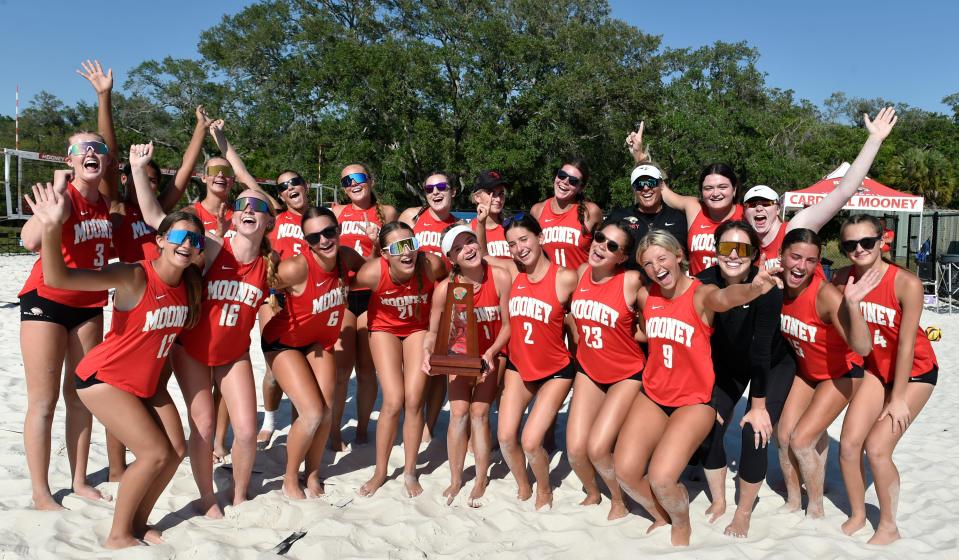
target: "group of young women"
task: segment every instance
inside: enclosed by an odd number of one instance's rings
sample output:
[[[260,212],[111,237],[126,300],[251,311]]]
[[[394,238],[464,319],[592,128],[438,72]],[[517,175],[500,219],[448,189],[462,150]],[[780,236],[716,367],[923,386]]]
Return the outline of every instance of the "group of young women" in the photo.
[[[891,108],[864,120],[870,137],[836,191],[786,224],[779,220],[778,196],[765,185],[750,189],[739,205],[735,173],[718,163],[703,171],[700,199],[673,194],[643,148],[642,128],[626,140],[638,164],[632,175],[639,211],[654,221],[663,203],[685,214],[689,237],[649,227],[637,235],[636,219],[603,220],[601,209],[584,198],[589,169],[581,159],[568,160],[556,171],[552,196],[525,213],[503,216],[509,181],[497,170],[482,171],[470,188],[477,219],[463,225],[450,213],[458,185],[448,173],[429,173],[422,185],[423,206],[400,212],[376,201],[374,175],[363,163],[343,167],[340,182],[348,203],[329,209],[309,205],[304,177],[288,169],[277,176],[275,198],[262,190],[225,137],[225,127],[198,108],[196,129],[178,177],[159,197],[152,144],[130,146],[122,201],[109,178],[119,156],[108,115],[101,119],[101,134],[79,133],[69,138],[68,173],[58,173],[53,184],[37,185],[28,201],[34,215],[22,231],[24,245],[41,255],[21,294],[22,342],[29,400],[24,436],[36,508],[57,509],[47,481],[51,420],[63,363],[73,490],[90,499],[108,499],[85,481],[91,413],[109,430],[111,475],[120,481],[113,526],[104,546],[118,548],[161,539],[146,522],[154,504],[187,453],[200,495],[197,506],[207,517],[223,517],[211,476],[227,422],[232,428],[233,506],[248,500],[258,436],[250,334],[259,316],[262,350],[269,368],[262,384],[266,414],[258,437],[268,441],[282,390],[294,405],[282,492],[293,500],[323,495],[322,461],[325,448],[346,449],[341,432],[349,374],[357,372],[357,443],[365,443],[378,390],[382,389],[373,476],[356,491],[370,497],[388,480],[388,462],[402,417],[405,491],[410,498],[421,494],[416,458],[448,395],[450,484],[443,494],[451,504],[462,488],[467,451],[475,456],[476,476],[467,504],[482,506],[493,452],[490,412],[498,400],[497,442],[523,501],[535,495],[536,510],[553,504],[546,441],[571,390],[566,433],[566,455],[585,492],[582,505],[600,504],[604,485],[610,498],[609,520],[628,516],[627,495],[640,504],[655,528],[669,523],[674,546],[690,542],[689,500],[680,476],[689,463],[703,463],[710,489],[710,522],[726,512],[724,434],[736,403],[749,387],[739,471],[741,498],[727,534],[744,538],[767,463],[766,445],[776,440],[787,488],[786,508],[800,509],[800,483],[808,494],[807,516],[822,517],[827,428],[848,405],[840,441],[842,471],[852,510],[842,529],[851,535],[865,525],[864,454],[870,461],[882,513],[872,543],[895,541],[899,480],[891,451],[931,395],[938,371],[933,351],[919,328],[923,289],[915,275],[881,259],[883,231],[875,218],[853,215],[842,225],[841,246],[853,264],[827,281],[818,265],[822,244],[816,232],[854,193],[896,120]],[[478,377],[434,375],[431,360],[448,292],[471,286],[482,371]],[[204,163],[204,199],[175,212],[207,130],[223,154]],[[187,403],[189,438],[165,387],[172,371]],[[107,104],[113,77],[91,62],[84,73]],[[112,324],[100,343],[107,289],[114,289]],[[121,262],[107,264],[113,246]],[[137,457],[127,468],[125,447]],[[236,181],[245,188],[230,202]]]

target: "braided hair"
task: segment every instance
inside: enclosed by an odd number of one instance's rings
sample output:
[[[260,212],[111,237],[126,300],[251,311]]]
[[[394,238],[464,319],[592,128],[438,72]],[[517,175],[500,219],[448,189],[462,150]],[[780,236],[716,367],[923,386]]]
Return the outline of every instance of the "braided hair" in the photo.
[[[581,226],[581,232],[588,235],[590,232],[586,225],[586,204],[587,200],[585,192],[589,177],[589,168],[587,163],[583,158],[575,157],[563,165],[568,165],[577,169],[581,176],[581,181],[580,188],[576,195],[575,199],[577,204],[577,214],[578,220]]]

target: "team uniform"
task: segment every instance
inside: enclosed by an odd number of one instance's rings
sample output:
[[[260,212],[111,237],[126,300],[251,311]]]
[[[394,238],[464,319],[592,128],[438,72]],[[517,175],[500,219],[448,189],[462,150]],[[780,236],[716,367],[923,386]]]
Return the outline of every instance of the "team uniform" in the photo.
[[[497,225],[495,229],[486,229],[485,232],[487,240],[487,253],[492,257],[504,259],[512,259],[505,236],[505,230],[502,225]],[[474,219],[470,225],[474,232],[478,232],[479,223]]]
[[[710,338],[714,329],[704,322],[695,308],[694,296],[701,283],[695,279],[684,293],[671,299],[666,298],[658,285],[652,284],[643,309],[649,356],[643,378],[643,392],[668,415],[683,406],[710,403],[715,378],[712,360]]]
[[[387,258],[380,258],[380,279],[376,289],[372,293],[369,305],[369,332],[387,332],[403,339],[419,331],[426,331],[429,327],[430,303],[435,283],[423,275],[419,281],[414,274],[407,282],[396,284],[390,275]]]
[[[144,270],[147,282],[141,300],[131,309],[126,311],[114,310],[110,329],[103,341],[84,356],[76,368],[77,390],[99,383],[106,383],[142,398],[149,398],[155,394],[162,369],[174,341],[183,329],[189,314],[187,291],[183,280],[177,286],[169,286],[159,278],[151,261],[144,260],[138,263]]]
[[[572,379],[575,374],[569,352],[564,342],[564,323],[565,311],[556,294],[556,276],[561,267],[551,262],[548,269],[540,281],[533,283],[525,272],[519,273],[513,283],[509,295],[509,305],[511,336],[509,342],[509,360],[507,368],[518,372],[524,382],[544,382],[552,378]]]
[[[816,309],[816,301],[820,286],[825,280],[814,275],[810,283],[797,298],[784,298],[780,322],[783,336],[792,346],[796,355],[798,374],[809,383],[814,384],[826,380],[844,377],[862,378],[863,358],[851,350],[833,325],[823,322]]]
[[[218,220],[217,216],[207,211],[200,201],[192,204],[192,207],[202,222],[205,232],[212,234],[216,234],[218,230]],[[231,222],[229,228],[222,237],[227,238],[235,236],[235,231]],[[228,221],[232,220],[233,210],[227,208],[224,218]]]
[[[159,252],[156,240],[156,231],[145,222],[138,204],[127,202],[122,216],[113,233],[113,244],[116,256],[120,262],[133,263],[144,260],[151,261],[159,258]]]
[[[285,349],[296,349],[304,353],[314,344],[318,344],[330,352],[340,333],[346,306],[346,299],[335,267],[331,272],[325,271],[310,252],[304,255],[308,267],[308,273],[306,285],[302,294],[296,295],[288,293],[284,307],[270,321],[264,329],[261,339],[261,347],[264,352],[279,351]]]
[[[65,195],[70,199],[72,210],[62,228],[61,253],[68,268],[100,269],[109,258],[112,236],[112,227],[106,202],[98,194],[98,201],[90,203],[72,184],[68,184]],[[60,324],[69,330],[84,322],[101,314],[107,302],[107,291],[82,291],[59,289],[47,286],[43,279],[41,259],[37,259],[20,293],[21,321],[45,321]]]
[[[719,469],[728,465],[723,442],[736,406],[748,387],[747,411],[751,409],[753,398],[764,398],[767,412],[773,425],[777,423],[792,385],[796,367],[790,350],[780,331],[780,317],[783,299],[783,290],[775,287],[747,304],[732,308],[724,312],[714,314],[714,331],[711,337],[712,357],[715,373],[715,382],[711,402],[724,423],[715,422],[711,433],[704,442],[703,466],[707,469]],[[756,449],[752,424],[746,424],[741,432],[740,478],[749,483],[761,482],[765,478],[767,470],[767,456],[765,448]],[[714,285],[721,289],[728,286],[718,266],[713,266],[696,276],[704,285]],[[752,282],[759,270],[752,266],[743,283]]]
[[[358,209],[352,203],[341,206],[342,210],[338,219],[340,227],[340,246],[350,247],[366,259],[371,257],[373,249],[373,244],[366,231],[367,224],[374,224],[381,228],[383,224],[377,212],[377,206],[373,205],[365,210]],[[364,288],[356,288],[349,291],[347,304],[349,310],[357,317],[367,311],[370,304],[371,295],[369,290]],[[350,273],[351,280],[355,273]]]
[[[502,323],[502,311],[500,305],[500,297],[497,291],[492,270],[489,266],[484,264],[484,278],[482,283],[474,289],[473,302],[478,335],[478,347],[481,355],[492,346],[500,331]]]
[[[265,299],[267,290],[267,265],[260,256],[246,264],[239,263],[234,255],[230,239],[225,239],[222,249],[204,276],[204,290],[199,324],[192,329],[185,331],[177,341],[193,359],[207,366],[216,366],[230,363],[244,355],[250,348],[250,332],[254,325],[258,309]]]
[[[880,282],[863,300],[860,304],[862,314],[873,333],[873,347],[871,352],[865,359],[865,365],[867,370],[881,379],[884,384],[890,384],[894,381],[902,309],[895,292],[895,278],[899,271],[897,266],[889,265]],[[910,375],[911,381],[918,381],[924,376],[937,377],[937,360],[927,336],[920,327],[916,339],[912,370]]]
[[[765,257],[766,268],[770,269],[780,265],[780,256],[783,242],[787,227],[787,222],[782,222],[774,239],[767,245],[761,247],[761,252]]]
[[[592,235],[583,231],[584,227],[579,221],[578,216],[579,204],[574,204],[564,213],[555,213],[552,209],[552,203],[554,199],[550,198],[543,203],[543,207],[538,221],[542,225],[543,241],[542,246],[544,251],[549,257],[551,261],[563,267],[575,270],[588,260],[588,250],[592,240]]]
[[[635,313],[625,302],[624,291],[625,273],[618,273],[604,283],[595,283],[592,279],[592,267],[587,267],[584,271],[572,298],[570,311],[580,336],[580,342],[577,346],[576,359],[583,372],[598,385],[607,388],[613,384],[628,379],[640,379],[645,362],[645,356],[635,339]]]
[[[701,209],[689,227],[689,275],[695,275],[716,264],[717,258],[714,232],[725,221],[743,220],[743,209],[742,205],[736,205],[733,214],[727,219],[719,221],[712,220],[704,207],[701,203]]]
[[[291,211],[287,210],[277,215],[275,221],[274,227],[269,234],[269,238],[272,248],[278,255],[281,261],[288,258],[301,254],[306,247],[301,227],[302,216]]]
[[[451,213],[446,219],[440,220],[435,217],[431,209],[428,208],[414,218],[413,232],[420,244],[420,249],[437,255],[446,259],[441,250],[442,232],[449,226],[456,223],[457,219]]]

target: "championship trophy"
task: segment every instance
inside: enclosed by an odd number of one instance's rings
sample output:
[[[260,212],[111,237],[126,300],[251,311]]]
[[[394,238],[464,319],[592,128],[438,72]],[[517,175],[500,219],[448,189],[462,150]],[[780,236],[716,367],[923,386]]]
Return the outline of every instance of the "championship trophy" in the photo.
[[[444,375],[480,376],[485,369],[485,365],[480,357],[476,316],[474,312],[473,285],[450,281],[448,286],[447,295],[435,344],[430,360],[431,372]]]

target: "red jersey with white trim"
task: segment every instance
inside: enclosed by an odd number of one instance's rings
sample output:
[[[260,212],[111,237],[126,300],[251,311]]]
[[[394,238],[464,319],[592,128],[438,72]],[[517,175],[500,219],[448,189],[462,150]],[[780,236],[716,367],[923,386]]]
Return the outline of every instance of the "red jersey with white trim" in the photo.
[[[694,299],[695,293],[702,283],[694,278],[691,284],[684,293],[671,299],[665,298],[658,284],[651,284],[643,310],[649,355],[643,378],[643,389],[649,398],[660,405],[674,407],[710,403],[715,377],[711,354],[711,336],[714,328],[704,322],[695,308]]]
[[[785,296],[781,313],[781,330],[784,337],[793,347],[797,360],[797,370],[800,376],[812,383],[841,377],[848,373],[854,366],[863,364],[863,358],[851,350],[833,325],[825,323],[820,317],[815,305],[820,287],[824,280],[817,275],[813,275],[809,285],[795,298],[791,299]]]
[[[500,305],[500,297],[497,290],[491,268],[484,263],[484,279],[478,287],[474,287],[473,303],[478,335],[478,346],[480,354],[486,352],[492,345],[499,333],[502,325],[502,311]],[[468,280],[460,278],[459,282],[469,284]],[[459,316],[465,320],[465,313],[461,312]],[[447,289],[452,289],[449,284]]]
[[[492,229],[486,229],[487,245],[487,253],[492,257],[504,259],[512,259],[505,236],[505,231],[502,225],[497,224],[496,228]],[[479,223],[474,219],[470,225],[474,232],[478,231]]]
[[[217,216],[207,211],[200,201],[192,205],[197,215],[203,224],[204,230],[208,233],[216,234],[218,228],[217,225],[218,221]],[[224,234],[224,238],[230,238],[236,235],[231,222],[229,228]],[[233,210],[227,208],[225,216],[226,221],[232,220]]]
[[[606,384],[615,383],[632,376],[644,369],[645,356],[635,339],[635,313],[625,303],[624,290],[625,272],[621,271],[603,283],[597,283],[592,280],[592,267],[587,266],[572,297],[570,311],[580,337],[576,357],[584,372],[596,383]]]
[[[586,262],[588,257],[588,250],[592,240],[592,234],[583,232],[583,226],[579,221],[578,216],[579,204],[572,204],[564,213],[555,213],[552,209],[553,197],[544,202],[543,208],[538,221],[542,227],[544,239],[542,246],[551,261],[563,267],[575,270],[582,264]]]
[[[442,233],[445,229],[457,221],[456,217],[451,214],[444,220],[440,220],[435,217],[431,209],[427,209],[415,219],[413,230],[416,237],[420,244],[421,250],[429,252],[440,256],[446,258],[441,249]]]
[[[143,260],[151,261],[160,257],[156,238],[156,232],[153,228],[146,224],[139,206],[131,202],[126,202],[121,221],[113,233],[113,244],[116,250],[116,256],[123,263],[134,263]]]
[[[302,216],[291,211],[287,210],[276,216],[274,227],[269,234],[269,238],[272,248],[278,254],[280,261],[300,254],[306,250],[307,245],[304,240],[301,225]]]
[[[761,247],[761,252],[765,257],[766,268],[770,269],[780,265],[780,255],[783,242],[787,227],[787,222],[782,222],[776,235],[772,241],[767,245]]]
[[[288,346],[299,347],[318,343],[326,349],[331,350],[339,336],[346,305],[345,290],[341,288],[336,268],[328,272],[323,269],[310,250],[303,255],[308,267],[308,277],[303,293],[299,295],[287,294],[284,307],[267,324],[262,335],[263,340],[270,342],[277,341]]]
[[[895,292],[895,278],[899,271],[897,266],[889,265],[880,282],[860,303],[861,312],[873,334],[873,347],[871,353],[865,357],[865,367],[888,384],[894,380],[897,356],[899,347],[899,337],[902,309]],[[911,377],[919,376],[928,373],[938,364],[929,339],[920,326],[916,339]]]
[[[98,193],[96,202],[90,202],[69,182],[65,194],[70,200],[72,209],[69,216],[62,227],[61,252],[67,268],[99,269],[107,262],[112,242],[112,227],[106,202]],[[41,259],[38,259],[18,296],[22,296],[30,291],[37,290],[39,296],[71,307],[88,308],[103,307],[107,302],[107,291],[81,291],[53,288],[46,285],[43,280]]]
[[[377,213],[377,206],[373,205],[365,210],[358,209],[351,203],[342,206],[342,210],[338,219],[340,227],[340,244],[353,249],[363,257],[367,259],[372,255],[373,244],[366,232],[366,226],[371,223],[382,228],[383,224]]]
[[[110,328],[103,341],[86,354],[76,368],[76,374],[85,381],[95,374],[99,380],[142,398],[149,398],[155,394],[162,369],[174,341],[185,325],[189,314],[187,291],[183,280],[177,286],[169,286],[159,278],[151,261],[144,260],[137,263],[144,269],[147,282],[141,300],[131,309],[126,311],[114,310]]]
[[[714,234],[717,228],[726,221],[743,220],[743,207],[737,204],[732,215],[728,219],[717,221],[711,219],[701,203],[701,209],[689,227],[689,273],[692,277],[717,263],[715,240]]]
[[[199,323],[192,329],[183,332],[178,342],[192,358],[208,366],[222,365],[232,362],[248,351],[250,346],[250,332],[257,318],[257,311],[268,295],[267,276],[267,265],[259,255],[249,263],[243,264],[238,262],[232,250],[231,239],[227,238],[220,252],[204,276],[204,289]]]
[[[368,308],[369,332],[381,331],[390,333],[398,337],[406,337],[416,332],[428,330],[431,301],[434,284],[423,272],[421,289],[415,276],[403,283],[397,283],[391,278],[387,259],[383,256],[380,260],[381,273],[379,283],[372,295]]]
[[[567,366],[571,359],[569,351],[564,342],[564,324],[565,310],[556,293],[556,276],[561,267],[551,262],[546,273],[538,282],[531,282],[526,272],[519,273],[513,283],[509,294],[509,306],[511,335],[508,348],[510,360],[517,368],[521,378],[525,381],[535,381],[553,374]]]

